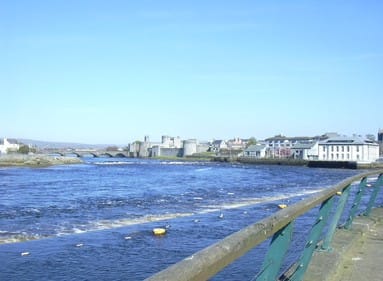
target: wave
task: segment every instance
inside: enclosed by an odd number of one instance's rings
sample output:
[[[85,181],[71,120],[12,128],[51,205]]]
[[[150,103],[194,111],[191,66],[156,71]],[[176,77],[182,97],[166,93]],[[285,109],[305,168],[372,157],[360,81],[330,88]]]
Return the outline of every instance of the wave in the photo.
[[[212,167],[209,167],[205,168],[200,168],[195,170],[196,172],[200,172],[207,171],[212,169]]]
[[[189,161],[161,161],[160,164],[163,165],[201,165],[201,162]]]
[[[323,189],[319,189],[317,190],[305,190],[295,194],[281,195],[266,197],[247,198],[242,200],[210,205],[203,205],[193,212],[182,212],[158,214],[148,214],[144,216],[129,218],[125,218],[109,220],[98,220],[76,225],[72,225],[64,224],[56,227],[51,234],[44,233],[44,235],[40,234],[23,232],[19,233],[13,233],[2,230],[0,232],[0,244],[5,243],[14,243],[51,237],[55,237],[67,235],[80,234],[96,231],[106,230],[130,226],[156,222],[167,221],[179,218],[190,217],[196,215],[203,215],[227,210],[244,208],[260,204],[271,203],[275,202],[276,204],[282,201],[288,201],[294,198],[298,198],[306,195],[315,193]],[[204,199],[201,197],[193,199],[198,200]]]
[[[184,166],[189,165],[203,165],[204,163],[205,162],[187,161],[160,161],[152,160],[144,161],[140,160],[142,161],[100,161],[92,162],[94,161],[89,162],[89,164],[100,165],[180,165]],[[206,170],[212,168],[210,167],[211,168],[206,168]]]
[[[38,240],[49,236],[42,236],[41,234],[37,234],[22,232],[14,232],[0,231],[0,245],[3,244],[16,243],[34,240]]]
[[[94,165],[130,165],[137,164],[133,162],[121,161],[102,161],[98,162],[93,162]]]
[[[18,233],[14,232],[0,231],[0,244],[16,243],[53,237],[57,237],[76,234],[80,234],[97,231],[113,229],[124,227],[149,223],[165,221],[172,220],[177,218],[188,217],[195,215],[195,213],[170,213],[168,214],[156,214],[146,215],[142,217],[134,218],[124,218],[113,220],[102,220],[92,221],[86,224],[67,226],[60,226],[55,229],[54,233],[48,235],[44,235],[33,233],[22,232]]]

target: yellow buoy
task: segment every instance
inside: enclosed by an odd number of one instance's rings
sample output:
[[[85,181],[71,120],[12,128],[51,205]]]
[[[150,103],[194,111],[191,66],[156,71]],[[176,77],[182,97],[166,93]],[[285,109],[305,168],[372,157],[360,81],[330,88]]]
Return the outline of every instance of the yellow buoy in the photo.
[[[283,209],[287,207],[287,205],[285,204],[280,204],[277,206],[281,209]]]
[[[343,192],[339,191],[335,194],[340,195],[342,195],[342,193]]]
[[[162,235],[166,234],[166,229],[164,228],[154,228],[153,230],[153,234],[156,235]]]

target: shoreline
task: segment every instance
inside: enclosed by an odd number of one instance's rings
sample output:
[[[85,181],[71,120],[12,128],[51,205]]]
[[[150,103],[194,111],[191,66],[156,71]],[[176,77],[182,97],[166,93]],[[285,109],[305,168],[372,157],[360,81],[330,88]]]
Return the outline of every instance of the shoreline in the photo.
[[[83,161],[76,157],[55,156],[51,156],[40,154],[27,155],[19,154],[9,154],[5,155],[0,155],[0,167],[46,167],[56,165],[79,164],[83,163]]]
[[[383,163],[374,162],[372,163],[359,163],[355,161],[323,161],[313,160],[291,159],[260,159],[241,157],[236,157],[218,156],[214,158],[214,161],[219,162],[236,162],[245,164],[264,165],[272,165],[295,166],[304,166],[312,168],[322,168],[345,169],[379,169],[383,168]]]

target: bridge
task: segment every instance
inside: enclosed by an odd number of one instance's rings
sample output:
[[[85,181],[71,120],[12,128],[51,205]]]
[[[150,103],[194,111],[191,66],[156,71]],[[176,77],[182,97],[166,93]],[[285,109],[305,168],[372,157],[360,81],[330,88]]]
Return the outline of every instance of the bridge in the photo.
[[[239,231],[148,278],[147,281],[174,280],[207,280],[216,274],[252,249],[256,250],[261,243],[271,239],[263,263],[254,274],[253,280],[290,280],[294,281],[309,280],[382,280],[383,272],[382,264],[383,248],[383,208],[376,208],[376,200],[383,183],[383,170],[376,170],[363,173],[349,178],[331,187],[325,189],[306,199],[285,208],[274,214]],[[293,239],[303,239],[295,237],[294,226],[298,218],[308,213],[314,213],[314,217],[307,235],[305,244],[301,249],[297,249]],[[286,254],[291,246],[300,251],[300,257],[287,269],[282,267]],[[254,263],[255,269],[258,264]]]
[[[79,157],[120,157],[118,158],[130,157],[130,155],[128,151],[121,151],[119,150],[115,151],[100,149],[101,150],[89,149],[47,149],[43,151],[42,152],[42,153],[52,155],[66,156]]]

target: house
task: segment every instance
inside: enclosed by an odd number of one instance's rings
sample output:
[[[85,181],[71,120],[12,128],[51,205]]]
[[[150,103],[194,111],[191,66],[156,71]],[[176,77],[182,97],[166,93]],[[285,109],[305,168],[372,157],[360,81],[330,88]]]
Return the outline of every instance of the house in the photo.
[[[292,149],[295,146],[299,148],[295,150],[299,150],[298,154],[304,151],[301,149],[308,149],[308,147],[304,146],[300,148],[298,146],[302,144],[308,144],[312,143],[329,138],[328,134],[324,134],[326,135],[311,137],[287,137],[280,135],[275,136],[264,140],[268,144],[269,156],[271,158],[287,158],[294,157],[294,154],[298,153]],[[338,135],[335,132],[334,135]],[[312,153],[314,152],[310,152],[310,154]],[[302,156],[303,158],[303,153]]]
[[[0,154],[6,154],[9,152],[15,152],[19,150],[20,146],[17,141],[16,139],[12,139],[2,138],[4,139],[0,139]]]
[[[264,144],[254,144],[256,145],[251,145],[246,149],[244,151],[243,155],[244,157],[255,158],[259,159],[262,158],[266,158],[268,146]]]
[[[233,139],[227,141],[227,145],[230,149],[237,150],[241,150],[245,149],[246,146],[249,140],[241,139],[237,137]]]
[[[291,155],[291,149],[293,145],[298,143],[301,142],[306,142],[312,140],[312,138],[306,137],[286,137],[282,135],[278,135],[267,139],[264,139],[268,146],[269,156],[271,158],[289,158]]]
[[[318,160],[318,154],[319,142],[317,141],[312,141],[310,142],[306,142],[298,143],[294,144],[291,148],[291,153],[292,158],[296,159],[309,160]]]
[[[211,149],[212,152],[218,152],[223,149],[228,149],[227,143],[223,140],[216,140],[212,142]]]
[[[357,136],[348,137],[346,136],[339,136],[324,140],[319,142],[319,151],[318,160],[327,161],[355,161],[361,163],[368,163],[375,162],[379,157],[379,145],[374,141]]]

